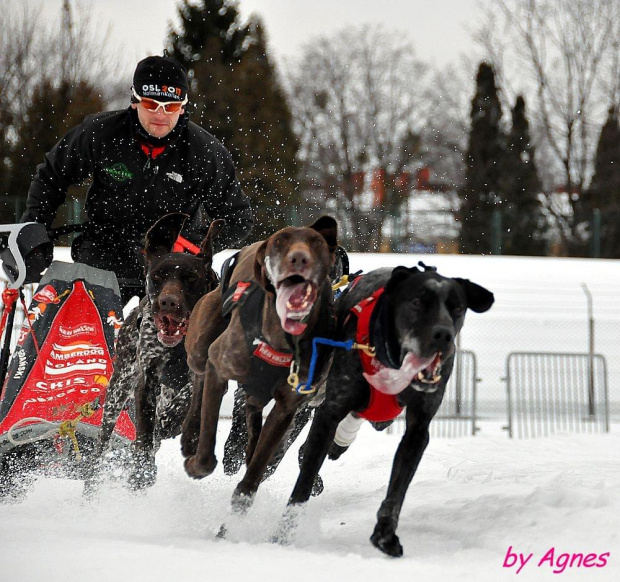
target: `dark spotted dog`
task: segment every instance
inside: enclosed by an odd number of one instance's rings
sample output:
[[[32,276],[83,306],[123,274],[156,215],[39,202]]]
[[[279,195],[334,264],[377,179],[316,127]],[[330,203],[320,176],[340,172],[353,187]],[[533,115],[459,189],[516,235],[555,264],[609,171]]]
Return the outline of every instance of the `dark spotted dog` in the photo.
[[[324,401],[316,411],[306,443],[300,474],[289,500],[289,506],[276,540],[286,543],[290,538],[297,519],[295,506],[304,503],[309,499],[314,480],[326,456],[337,458],[353,440],[361,422],[366,418],[380,430],[406,407],[406,431],[396,452],[386,496],[378,513],[378,520],[371,538],[373,544],[388,555],[401,557],[403,550],[396,533],[402,502],[429,440],[429,425],[443,398],[445,387],[453,367],[456,335],[462,327],[466,309],[484,313],[492,306],[494,298],[491,292],[466,279],[442,277],[432,267],[423,269],[399,267],[393,269],[378,269],[358,278],[336,303],[340,341],[353,340],[362,350],[337,349],[328,375]]]
[[[211,267],[213,255],[213,240],[226,223],[222,220],[213,221],[202,243],[199,256],[171,251],[187,217],[177,213],[164,216],[148,231],[145,243],[147,295],[130,314],[119,331],[113,375],[108,386],[96,458],[105,452],[120,413],[132,395],[135,403],[136,437],[132,450],[133,461],[130,477],[130,486],[137,488],[153,485],[156,475],[154,457],[162,439],[177,436],[188,409],[191,397],[191,383],[184,342],[189,316],[198,300],[218,285],[218,279]]]
[[[229,380],[235,380],[247,391],[246,407],[248,434],[246,453],[246,473],[233,494],[233,508],[242,510],[249,506],[270,461],[286,433],[297,410],[308,398],[292,388],[307,377],[314,337],[329,337],[333,332],[333,300],[330,275],[337,248],[337,223],[330,217],[322,217],[309,228],[284,228],[267,239],[242,249],[231,276],[228,292],[223,296],[221,287],[201,299],[192,313],[186,343],[189,367],[197,374],[204,376],[204,389],[196,382],[189,414],[183,427],[182,452],[186,456],[185,467],[190,477],[201,478],[213,473],[217,463],[214,451],[220,406]],[[276,403],[262,426],[262,410],[272,399]],[[329,356],[323,352],[316,369],[324,369]]]

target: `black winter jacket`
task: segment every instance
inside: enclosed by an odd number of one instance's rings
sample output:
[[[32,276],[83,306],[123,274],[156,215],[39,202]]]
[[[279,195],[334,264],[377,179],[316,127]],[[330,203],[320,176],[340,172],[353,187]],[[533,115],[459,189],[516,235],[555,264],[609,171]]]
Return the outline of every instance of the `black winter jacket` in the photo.
[[[151,160],[142,149],[137,135],[141,129],[135,110],[127,109],[88,116],[81,124],[72,129],[46,154],[44,163],[38,166],[36,175],[29,190],[23,221],[36,221],[50,226],[60,205],[64,202],[68,186],[84,182],[92,176],[92,184],[88,190],[85,208],[88,219],[81,240],[91,250],[77,259],[97,267],[113,270],[121,277],[142,278],[142,266],[136,256],[136,249],[143,244],[144,234],[157,219],[170,212],[184,212],[192,218],[182,234],[199,244],[209,224],[199,224],[203,209],[210,219],[223,218],[228,223],[216,241],[216,251],[239,243],[247,237],[254,223],[249,200],[241,189],[230,154],[221,143],[209,133],[183,116],[165,143],[165,151]]]

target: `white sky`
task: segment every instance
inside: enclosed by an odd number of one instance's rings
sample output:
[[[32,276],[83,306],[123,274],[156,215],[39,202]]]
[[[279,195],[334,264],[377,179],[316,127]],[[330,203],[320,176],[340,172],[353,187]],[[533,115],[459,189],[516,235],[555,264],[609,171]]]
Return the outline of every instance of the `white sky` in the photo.
[[[460,53],[472,50],[473,44],[469,30],[475,26],[480,0],[393,0],[379,2],[363,2],[356,0],[240,0],[239,7],[244,18],[254,11],[262,17],[268,34],[270,48],[277,58],[295,56],[303,44],[318,36],[332,33],[348,26],[369,23],[381,23],[389,30],[400,31],[410,36],[420,59],[429,64],[444,65],[457,60]],[[123,44],[131,61],[139,60],[145,56],[161,52],[169,21],[175,18],[178,2],[171,0],[102,0],[96,1],[80,0],[92,5],[99,25],[104,29],[107,24],[111,25],[111,39],[116,45]],[[42,9],[47,18],[56,18],[63,0],[31,0]],[[23,0],[10,0],[9,4],[18,6]]]

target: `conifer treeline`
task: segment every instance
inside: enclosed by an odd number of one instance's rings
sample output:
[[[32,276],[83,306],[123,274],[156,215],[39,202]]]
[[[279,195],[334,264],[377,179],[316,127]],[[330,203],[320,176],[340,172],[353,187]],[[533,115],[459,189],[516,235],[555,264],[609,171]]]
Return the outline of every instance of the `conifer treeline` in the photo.
[[[502,112],[493,69],[488,63],[481,63],[476,78],[476,89],[471,108],[471,126],[466,157],[465,182],[459,193],[461,198],[460,218],[461,224],[461,250],[466,253],[495,253],[521,255],[542,255],[546,253],[546,232],[548,224],[539,196],[541,188],[534,160],[534,152],[531,142],[524,98],[519,96],[512,111],[512,125],[507,135],[502,128]]]
[[[178,25],[170,30],[166,49],[189,69],[191,78],[191,118],[219,138],[233,154],[244,189],[250,195],[257,212],[257,227],[253,234],[254,241],[295,220],[302,200],[302,185],[309,169],[301,166],[298,156],[299,142],[294,132],[293,114],[282,83],[268,51],[266,32],[258,18],[243,22],[236,3],[225,0],[180,0]],[[524,97],[517,97],[506,129],[492,65],[480,64],[471,109],[470,130],[464,163],[465,177],[459,190],[461,235],[459,243],[463,252],[541,255],[550,252],[548,227],[553,224],[553,210],[546,205],[537,171]],[[4,86],[0,74],[0,196],[0,222],[12,223],[26,194],[37,164],[67,129],[81,121],[87,114],[103,110],[106,104],[100,87],[86,81],[68,83],[43,76],[28,94],[19,94],[19,108],[10,109],[15,100]],[[620,130],[618,110],[612,107],[600,135],[592,181],[580,204],[581,219],[588,220],[595,208],[600,210],[601,256],[620,258]],[[73,222],[72,208],[66,205],[56,223]],[[122,106],[130,100],[126,85],[118,101]],[[72,195],[83,198],[84,187],[76,189]],[[587,248],[570,252],[587,255]]]

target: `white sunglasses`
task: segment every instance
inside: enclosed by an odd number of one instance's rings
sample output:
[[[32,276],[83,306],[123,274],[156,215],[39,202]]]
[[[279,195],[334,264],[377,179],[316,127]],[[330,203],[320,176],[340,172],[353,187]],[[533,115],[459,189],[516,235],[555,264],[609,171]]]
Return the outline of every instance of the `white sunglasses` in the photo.
[[[136,92],[134,87],[132,87],[132,93],[134,98],[147,110],[154,113],[158,111],[161,106],[165,114],[171,114],[179,112],[188,102],[187,95],[182,102],[177,101],[167,102],[162,102],[149,98],[139,96]]]

